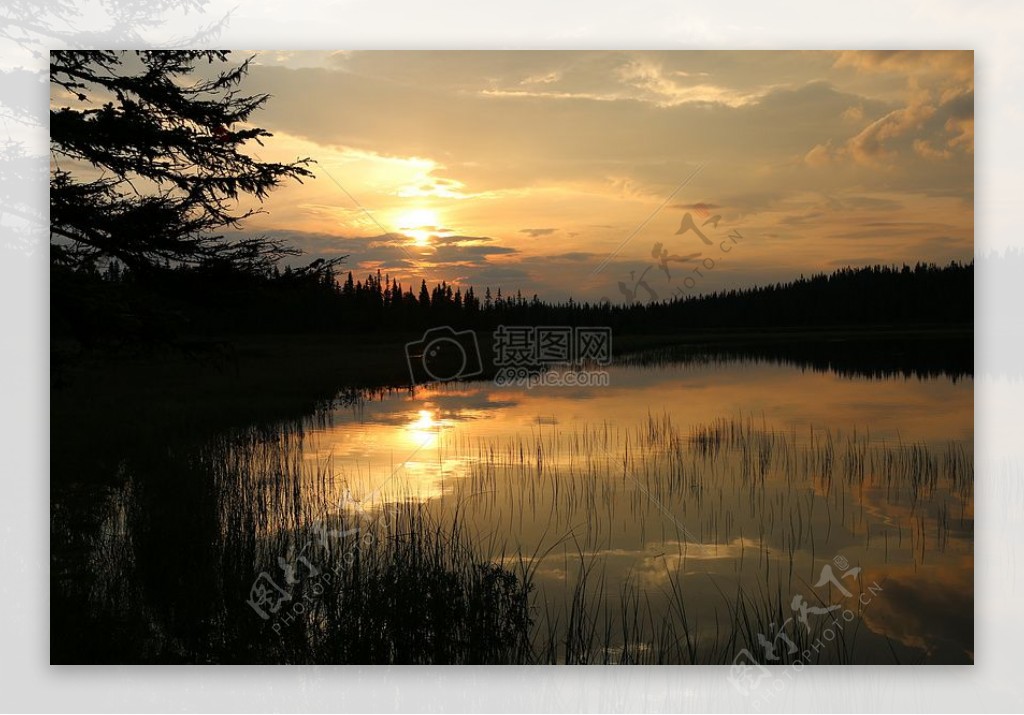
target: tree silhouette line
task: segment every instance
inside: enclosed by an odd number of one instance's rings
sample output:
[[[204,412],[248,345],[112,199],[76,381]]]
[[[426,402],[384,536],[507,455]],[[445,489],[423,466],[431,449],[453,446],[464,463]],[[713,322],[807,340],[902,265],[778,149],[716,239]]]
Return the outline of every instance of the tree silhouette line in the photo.
[[[113,261],[104,268],[55,266],[52,298],[54,331],[92,345],[104,342],[160,342],[181,334],[198,335],[325,333],[341,334],[408,333],[446,324],[459,329],[492,330],[499,325],[609,326],[618,334],[683,334],[700,331],[881,326],[968,325],[973,322],[973,262],[848,268],[772,284],[654,302],[625,304],[569,300],[556,303],[485,288],[482,297],[474,287],[421,281],[417,287],[376,271],[357,281],[351,271],[341,277],[337,262],[316,261],[303,268],[273,266],[259,271],[237,269],[229,263],[170,267],[139,272]]]

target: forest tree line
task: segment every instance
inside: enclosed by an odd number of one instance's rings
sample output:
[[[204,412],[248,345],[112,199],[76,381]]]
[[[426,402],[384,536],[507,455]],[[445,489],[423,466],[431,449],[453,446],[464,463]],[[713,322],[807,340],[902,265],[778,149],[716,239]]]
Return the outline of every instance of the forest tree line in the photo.
[[[160,340],[183,334],[200,335],[315,333],[409,333],[444,324],[460,329],[491,330],[500,325],[607,325],[620,334],[675,334],[698,330],[895,325],[971,324],[973,317],[973,263],[927,264],[844,268],[789,281],[647,303],[613,304],[606,302],[545,302],[535,295],[505,294],[499,289],[454,286],[447,283],[410,285],[377,271],[357,280],[352,272],[340,274],[337,262],[316,262],[302,269],[271,267],[261,271],[239,271],[227,265],[165,267],[139,274],[114,261],[101,271],[94,267],[55,269],[52,287],[54,333],[74,336],[87,343],[109,339]]]

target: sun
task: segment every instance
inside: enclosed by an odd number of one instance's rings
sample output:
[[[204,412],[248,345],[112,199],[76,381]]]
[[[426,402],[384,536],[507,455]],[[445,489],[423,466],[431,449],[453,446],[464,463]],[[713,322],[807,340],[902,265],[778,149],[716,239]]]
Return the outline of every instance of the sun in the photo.
[[[413,239],[416,245],[425,246],[429,245],[430,236],[436,235],[439,231],[440,221],[436,211],[429,208],[417,208],[400,213],[396,219],[397,228],[403,234]]]

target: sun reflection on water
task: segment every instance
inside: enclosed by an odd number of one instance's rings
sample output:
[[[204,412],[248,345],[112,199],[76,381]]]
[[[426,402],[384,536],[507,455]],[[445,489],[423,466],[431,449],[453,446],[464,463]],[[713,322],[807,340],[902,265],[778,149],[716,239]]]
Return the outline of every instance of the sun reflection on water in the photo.
[[[436,446],[442,429],[450,426],[449,421],[438,419],[433,411],[429,409],[419,409],[416,418],[405,426],[406,433],[413,444],[420,448],[428,448]]]

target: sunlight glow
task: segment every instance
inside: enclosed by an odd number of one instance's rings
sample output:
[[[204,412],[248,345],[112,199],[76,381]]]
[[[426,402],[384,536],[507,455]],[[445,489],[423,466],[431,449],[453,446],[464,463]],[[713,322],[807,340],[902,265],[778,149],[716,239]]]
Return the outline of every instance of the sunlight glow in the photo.
[[[421,447],[429,447],[434,445],[437,441],[439,433],[443,426],[441,421],[435,419],[434,413],[426,409],[422,409],[417,412],[418,418],[406,426],[406,428],[412,441]]]
[[[438,214],[435,210],[427,208],[419,208],[403,212],[398,215],[396,222],[399,231],[414,240],[415,244],[421,246],[429,246],[430,238],[441,231]]]
[[[432,412],[424,409],[418,411],[419,418],[410,425],[410,428],[416,430],[428,430],[435,429],[438,425],[438,423],[434,421]]]

